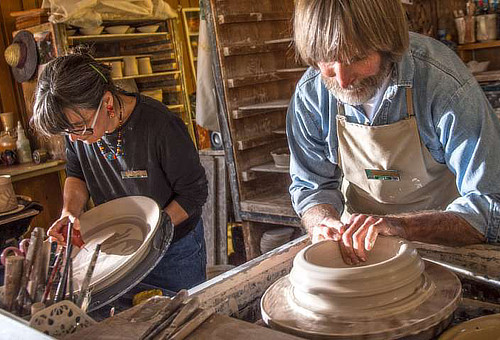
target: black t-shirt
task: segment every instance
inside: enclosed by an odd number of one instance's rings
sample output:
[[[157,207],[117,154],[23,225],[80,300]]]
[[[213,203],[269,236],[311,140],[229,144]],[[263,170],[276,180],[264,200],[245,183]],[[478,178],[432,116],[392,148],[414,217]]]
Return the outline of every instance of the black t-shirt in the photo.
[[[189,215],[189,219],[175,227],[174,240],[181,238],[194,228],[201,215],[201,209],[207,198],[207,182],[204,170],[200,163],[199,156],[183,122],[177,115],[171,112],[161,103],[150,98],[136,94],[137,103],[132,113],[122,127],[122,145],[123,155],[113,160],[105,159],[96,143],[88,145],[80,141],[72,142],[66,137],[66,147],[67,160],[66,171],[68,177],[75,177],[85,181],[90,194],[96,205],[124,196],[140,195],[152,198],[164,209],[174,198]],[[118,133],[116,131],[102,137],[105,151],[116,150]],[[147,178],[140,177],[147,173]]]

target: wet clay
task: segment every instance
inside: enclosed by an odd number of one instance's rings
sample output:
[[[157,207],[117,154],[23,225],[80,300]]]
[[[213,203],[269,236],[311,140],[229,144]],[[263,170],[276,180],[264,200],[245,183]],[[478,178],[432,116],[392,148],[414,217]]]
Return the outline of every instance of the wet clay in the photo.
[[[307,247],[297,254],[290,275],[282,278],[273,284],[266,292],[261,301],[262,315],[265,322],[273,328],[309,338],[324,338],[339,339],[357,337],[369,339],[395,339],[414,334],[426,334],[423,339],[430,338],[448,322],[457,306],[461,295],[461,283],[454,274],[436,265],[423,262],[415,249],[406,241],[398,238],[380,237],[368,257],[368,261],[358,266],[348,266],[342,260],[338,244],[332,241],[323,241]]]

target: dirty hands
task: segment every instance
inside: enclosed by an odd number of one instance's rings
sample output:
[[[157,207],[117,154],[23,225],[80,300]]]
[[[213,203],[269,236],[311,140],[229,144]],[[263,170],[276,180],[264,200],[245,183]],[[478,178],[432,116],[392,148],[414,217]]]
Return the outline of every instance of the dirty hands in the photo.
[[[327,214],[327,216],[323,215],[321,219],[307,219],[304,221],[308,230],[313,243],[327,239],[331,239],[338,242],[343,259],[346,264],[355,265],[367,260],[367,253],[371,251],[379,234],[389,236],[398,236],[406,238],[406,234],[405,230],[397,217],[381,216],[377,216],[362,214],[353,214],[347,223],[343,224],[335,214]]]
[[[63,215],[56,221],[52,225],[47,232],[47,235],[50,236],[50,241],[52,242],[56,241],[59,245],[66,245],[67,229],[69,222],[73,222],[73,227],[72,244],[80,248],[84,245],[80,232],[80,223],[79,219],[71,214]]]

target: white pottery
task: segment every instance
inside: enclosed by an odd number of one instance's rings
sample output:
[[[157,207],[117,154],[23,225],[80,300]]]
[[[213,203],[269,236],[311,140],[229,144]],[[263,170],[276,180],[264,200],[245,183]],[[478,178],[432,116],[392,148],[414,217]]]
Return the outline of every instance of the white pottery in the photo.
[[[135,76],[139,74],[137,59],[135,56],[125,56],[123,57],[124,67],[123,72],[125,76]]]
[[[141,57],[137,59],[138,62],[139,74],[151,74],[154,72],[152,71],[151,58],[149,57]]]
[[[122,78],[123,76],[123,61],[119,60],[115,60],[110,62],[112,70],[111,71],[112,78]]]
[[[142,33],[152,33],[156,32],[159,28],[159,25],[149,25],[145,26],[137,27],[137,31],[138,31]]]
[[[151,240],[157,229],[161,211],[155,201],[147,197],[139,196],[130,196],[113,200],[98,206],[82,214],[80,218],[81,233],[86,249],[76,249],[73,255],[73,271],[75,292],[79,291],[96,245],[101,243],[101,251],[97,261],[90,285],[95,293],[117,282],[139,263],[148,254],[151,244]]]
[[[275,282],[264,294],[261,301],[261,308],[263,321],[273,328],[307,338],[320,338],[343,339],[353,338],[374,339],[398,339],[406,336],[418,334],[418,339],[431,339],[448,325],[460,300],[461,292],[461,285],[456,275],[437,265],[423,262],[415,249],[407,241],[397,238],[379,236],[373,250],[368,253],[368,261],[358,266],[347,265],[343,262],[338,243],[333,241],[322,241],[304,248],[295,257],[291,273]]]
[[[80,28],[79,31],[82,35],[100,35],[102,32],[104,28],[104,26],[97,26],[95,27],[90,27]]]
[[[9,175],[0,175],[0,213],[7,212],[18,208],[17,198],[14,191],[12,183],[11,176]]]
[[[105,31],[110,34],[125,34],[130,27],[129,25],[119,25],[115,26],[109,26],[105,28]]]

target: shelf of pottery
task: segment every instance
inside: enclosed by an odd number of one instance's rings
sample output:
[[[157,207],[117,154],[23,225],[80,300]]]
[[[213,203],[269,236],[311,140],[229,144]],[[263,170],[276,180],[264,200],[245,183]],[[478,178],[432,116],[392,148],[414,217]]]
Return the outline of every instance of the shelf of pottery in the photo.
[[[188,48],[188,53],[190,61],[190,65],[192,73],[194,79],[194,83],[196,83],[196,72],[198,48],[199,29],[200,21],[200,7],[193,7],[191,8],[183,8],[181,12],[182,12],[182,18],[186,40]]]
[[[111,66],[113,78],[117,84],[124,89],[132,92],[136,91],[161,101],[172,111],[178,114],[184,121],[191,137],[196,145],[196,138],[187,89],[185,76],[182,65],[183,61],[180,36],[177,31],[177,24],[176,19],[169,19],[165,21],[104,22],[100,27],[74,29],[70,26],[66,26],[67,41],[69,46],[86,45],[91,47],[97,60],[107,63]]]

